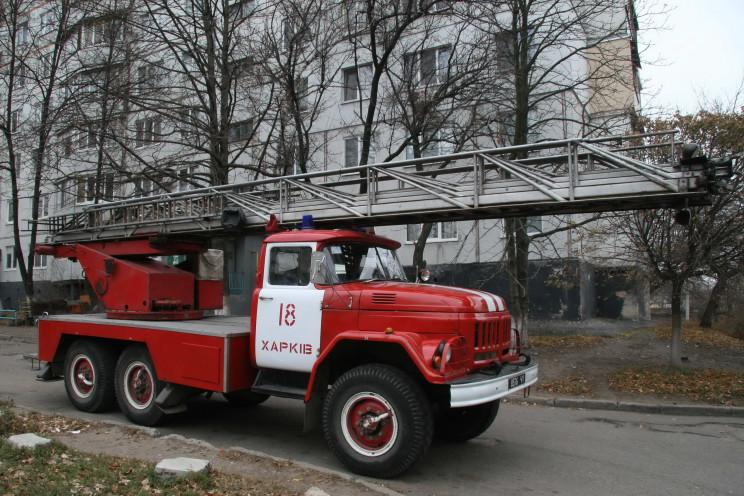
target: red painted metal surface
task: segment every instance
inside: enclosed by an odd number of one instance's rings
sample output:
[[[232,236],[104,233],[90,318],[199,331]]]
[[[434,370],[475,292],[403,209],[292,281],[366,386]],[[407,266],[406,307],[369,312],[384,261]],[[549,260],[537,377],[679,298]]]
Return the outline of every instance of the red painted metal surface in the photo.
[[[211,391],[221,392],[246,388],[251,385],[256,373],[248,359],[249,338],[246,332],[241,332],[236,337],[226,332],[222,335],[204,334],[188,331],[181,332],[177,330],[180,323],[169,324],[170,329],[159,328],[146,322],[126,323],[107,320],[103,318],[89,315],[78,318],[68,317],[63,320],[42,319],[39,323],[39,359],[48,362],[63,360],[65,347],[63,343],[71,338],[89,337],[96,338],[102,337],[120,342],[124,346],[135,341],[146,345],[160,380]],[[245,326],[249,325],[245,318]]]
[[[149,257],[179,254],[197,254],[205,251],[205,247],[199,244],[178,242],[168,243],[145,239],[133,239],[110,242],[36,247],[38,253],[77,260],[83,268],[86,277],[106,309],[109,318],[136,320],[184,320],[201,318],[205,309],[222,309],[222,281],[197,281],[193,273],[155,260]]]

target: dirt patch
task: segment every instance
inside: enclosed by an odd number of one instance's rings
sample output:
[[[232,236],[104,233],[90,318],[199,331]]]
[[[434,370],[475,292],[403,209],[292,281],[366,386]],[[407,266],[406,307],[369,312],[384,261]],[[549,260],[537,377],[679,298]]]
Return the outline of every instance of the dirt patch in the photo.
[[[612,321],[590,321],[562,326],[559,322],[531,327],[531,336],[538,336],[549,328],[548,335],[557,336],[570,334],[604,336],[601,340],[585,344],[585,340],[574,342],[567,340],[553,346],[532,346],[527,352],[540,362],[540,385],[533,393],[542,396],[564,396],[622,401],[687,404],[693,404],[694,400],[681,396],[619,392],[611,390],[608,378],[616,371],[629,368],[666,369],[670,360],[670,340],[644,325],[635,325],[635,331],[632,321],[621,321],[615,326]],[[682,353],[685,367],[691,369],[711,369],[744,372],[744,346],[717,346],[692,340],[683,341]],[[744,402],[737,400],[733,405],[742,406]],[[553,384],[552,392],[545,387]],[[653,323],[663,328],[665,323]]]
[[[101,454],[156,463],[164,459],[182,457],[187,457],[208,460],[213,468],[220,472],[239,476],[249,479],[256,494],[275,494],[279,487],[281,494],[294,495],[304,495],[312,486],[335,496],[353,496],[361,494],[393,494],[383,486],[361,481],[350,475],[326,472],[287,460],[270,457],[239,448],[218,449],[204,442],[176,435],[160,436],[156,430],[122,425],[103,424],[55,417],[40,416],[40,421],[33,423],[43,436],[57,440],[69,447],[91,454]],[[265,489],[256,491],[256,487]]]

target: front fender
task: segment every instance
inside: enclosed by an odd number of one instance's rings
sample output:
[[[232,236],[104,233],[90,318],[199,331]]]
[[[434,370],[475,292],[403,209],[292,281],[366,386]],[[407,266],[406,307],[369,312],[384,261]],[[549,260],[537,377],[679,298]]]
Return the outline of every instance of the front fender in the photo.
[[[366,343],[373,343],[399,347],[419,372],[426,382],[433,384],[444,384],[454,377],[445,377],[439,370],[435,370],[431,364],[433,356],[437,348],[444,338],[441,336],[423,335],[416,333],[386,333],[352,330],[337,334],[324,349],[316,361],[312,370],[305,399],[305,401],[309,401],[323,367],[328,365],[327,361],[340,344],[344,343],[353,342],[361,344]],[[322,392],[323,384],[318,384],[318,390]]]

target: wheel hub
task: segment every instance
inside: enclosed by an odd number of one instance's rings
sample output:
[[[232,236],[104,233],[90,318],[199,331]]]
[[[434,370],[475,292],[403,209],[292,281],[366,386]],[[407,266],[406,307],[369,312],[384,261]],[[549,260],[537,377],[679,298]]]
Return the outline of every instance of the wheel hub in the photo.
[[[368,456],[378,456],[388,451],[397,439],[398,427],[391,405],[383,398],[373,393],[369,392],[358,394],[348,400],[345,406],[345,436],[355,450]]]

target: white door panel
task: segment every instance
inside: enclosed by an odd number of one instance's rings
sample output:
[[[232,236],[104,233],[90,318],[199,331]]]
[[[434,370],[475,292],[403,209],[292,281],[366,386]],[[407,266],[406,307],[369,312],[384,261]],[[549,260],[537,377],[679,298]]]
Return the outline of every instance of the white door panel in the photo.
[[[261,288],[258,302],[255,345],[256,349],[256,363],[260,367],[306,372],[311,372],[318,355],[320,347],[320,334],[322,313],[321,308],[324,292],[311,287],[307,288]]]

